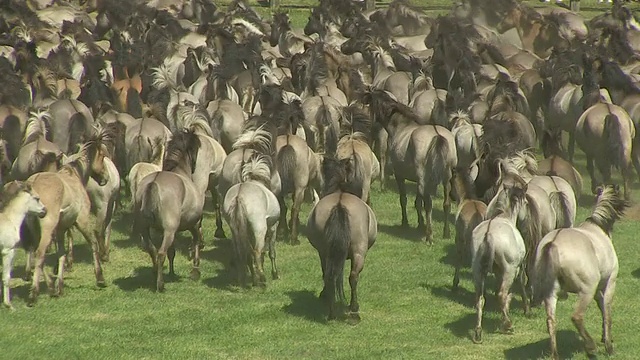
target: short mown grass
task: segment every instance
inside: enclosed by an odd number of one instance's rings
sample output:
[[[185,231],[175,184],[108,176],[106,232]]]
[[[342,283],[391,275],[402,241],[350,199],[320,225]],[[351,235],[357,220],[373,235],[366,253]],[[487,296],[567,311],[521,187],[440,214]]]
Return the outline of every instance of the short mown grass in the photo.
[[[375,359],[533,359],[544,358],[548,347],[544,309],[536,308],[532,318],[524,318],[519,295],[513,296],[512,313],[515,332],[511,335],[498,334],[499,316],[496,297],[489,295],[486,306],[484,344],[473,345],[469,334],[474,325],[473,288],[468,271],[463,274],[460,292],[454,294],[451,289],[455,253],[452,239],[442,239],[441,194],[435,203],[436,242],[432,247],[422,243],[416,230],[400,228],[400,208],[395,190],[373,192],[372,203],[380,225],[377,241],[368,255],[359,288],[362,321],[354,326],[341,321],[327,323],[325,306],[317,299],[322,286],[318,255],[301,234],[302,245],[294,247],[278,242],[278,260],[281,272],[281,280],[269,281],[266,289],[241,290],[233,286],[228,268],[231,256],[231,241],[213,238],[214,218],[208,210],[204,222],[205,249],[202,256],[202,280],[195,282],[188,278],[190,264],[186,257],[187,235],[180,235],[176,241],[180,250],[176,260],[177,279],[168,278],[165,293],[155,293],[149,256],[129,240],[131,221],[129,208],[118,211],[114,226],[111,260],[104,268],[108,287],[102,290],[95,287],[89,246],[77,235],[76,266],[66,276],[65,296],[53,299],[43,293],[34,309],[24,306],[29,286],[21,280],[24,257],[22,253],[17,258],[12,285],[15,311],[0,310],[0,359]],[[619,256],[620,269],[613,313],[613,333],[618,359],[636,359],[640,350],[640,317],[637,304],[640,287],[640,245],[637,207],[615,227],[614,240]],[[558,342],[561,356],[583,358],[582,345],[570,320],[575,296],[558,305]],[[595,302],[586,314],[587,327],[595,340],[600,338],[600,316]],[[577,222],[587,217],[593,204],[593,197],[582,193]],[[579,154],[580,172],[585,175],[584,157]],[[301,220],[304,225],[310,206],[305,205]],[[410,224],[416,225],[415,212],[410,211]]]

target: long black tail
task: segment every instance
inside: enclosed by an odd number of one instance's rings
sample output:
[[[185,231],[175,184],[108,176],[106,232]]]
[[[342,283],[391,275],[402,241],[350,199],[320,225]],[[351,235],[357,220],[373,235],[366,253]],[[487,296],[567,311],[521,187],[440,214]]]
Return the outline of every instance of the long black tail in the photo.
[[[294,191],[295,184],[294,183],[295,170],[298,165],[297,160],[295,149],[291,145],[287,144],[278,152],[276,162],[276,167],[281,179],[282,185],[281,184],[283,194],[286,194],[290,191]]]
[[[338,278],[343,275],[344,268],[351,242],[349,215],[347,209],[339,202],[332,210],[326,223],[324,233],[328,246],[328,255],[325,259],[325,277],[324,282],[328,297],[327,298],[332,305],[335,300]]]

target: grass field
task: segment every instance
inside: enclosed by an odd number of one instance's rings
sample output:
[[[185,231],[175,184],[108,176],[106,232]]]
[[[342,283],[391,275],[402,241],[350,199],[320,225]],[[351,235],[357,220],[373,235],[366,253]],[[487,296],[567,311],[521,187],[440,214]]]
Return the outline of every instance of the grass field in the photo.
[[[201,270],[203,275],[198,283],[188,279],[190,264],[186,257],[187,236],[180,236],[177,241],[180,250],[176,259],[177,278],[168,279],[165,293],[155,293],[149,258],[128,236],[131,224],[128,210],[118,212],[114,227],[111,262],[104,266],[108,288],[95,288],[89,246],[77,236],[75,268],[65,276],[66,293],[58,299],[49,298],[44,290],[35,309],[24,306],[29,287],[21,280],[24,255],[17,256],[12,284],[15,312],[0,309],[0,328],[4,329],[0,342],[0,359],[367,359],[379,358],[392,359],[543,359],[548,347],[544,310],[536,308],[532,318],[523,317],[520,299],[517,295],[512,304],[514,335],[498,334],[499,317],[496,298],[490,295],[486,301],[484,345],[473,345],[469,336],[474,324],[473,289],[468,272],[464,273],[458,295],[451,292],[454,254],[453,240],[442,240],[441,194],[435,204],[436,244],[430,247],[421,242],[415,230],[400,229],[399,202],[395,191],[375,192],[372,196],[373,207],[378,217],[379,231],[377,242],[369,253],[360,283],[361,322],[355,326],[340,322],[326,323],[326,308],[316,299],[322,287],[320,265],[316,253],[302,235],[302,245],[296,247],[278,243],[278,259],[282,279],[268,282],[267,289],[239,290],[230,286],[229,262],[231,255],[230,240],[213,239],[214,217],[207,211],[204,224],[205,246]],[[636,359],[640,350],[640,317],[637,304],[640,287],[640,243],[637,238],[639,212],[634,208],[615,228],[614,241],[620,258],[620,271],[614,303],[613,334],[618,359]],[[582,347],[570,319],[576,297],[570,296],[569,300],[558,302],[558,342],[561,356],[583,358]],[[596,304],[591,304],[587,316],[587,327],[595,340],[600,338],[600,316]],[[592,197],[582,193],[577,222],[587,217],[594,202]],[[577,154],[581,173],[586,174],[583,156]],[[301,220],[304,225],[310,206],[305,205]],[[410,211],[410,223],[416,225],[415,212]]]

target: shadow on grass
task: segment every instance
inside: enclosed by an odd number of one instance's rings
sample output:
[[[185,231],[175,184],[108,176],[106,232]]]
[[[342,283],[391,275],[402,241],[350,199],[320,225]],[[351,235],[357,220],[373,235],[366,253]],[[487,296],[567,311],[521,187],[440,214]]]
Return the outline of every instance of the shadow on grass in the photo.
[[[640,279],[640,268],[637,269],[631,273],[633,277]]]
[[[476,325],[476,312],[470,312],[457,320],[445,324],[444,327],[457,337],[463,339],[468,339],[471,344],[472,332]],[[495,318],[490,318],[484,315],[482,323],[483,333],[486,334],[491,334],[496,333],[500,326],[500,320]]]
[[[505,359],[514,360],[533,360],[547,357],[549,353],[549,337],[536,342],[506,350],[504,351]],[[557,332],[556,339],[557,337],[559,357],[562,359],[572,358],[574,353],[583,351],[582,341],[578,337],[576,332],[568,330],[562,330]]]
[[[452,243],[450,243],[445,246],[445,255],[440,259],[440,263],[447,265],[449,265],[455,268],[458,262],[458,259],[457,261],[458,256],[457,252],[456,245]]]
[[[135,291],[139,289],[148,289],[154,291],[156,290],[156,277],[152,267],[139,267],[134,270],[133,276],[128,276],[119,278],[113,281],[114,284],[124,291]],[[170,275],[165,268],[164,277],[165,284],[180,282],[181,280],[178,275]]]
[[[420,231],[414,226],[391,225],[383,224],[378,224],[378,228],[379,232],[382,232],[393,237],[411,241],[416,242],[422,241],[422,237],[424,232]]]
[[[217,239],[215,242],[215,246],[209,250],[201,251],[201,259],[205,259],[208,261],[220,263],[222,267],[218,269],[214,277],[208,278],[203,280],[203,283],[209,287],[224,290],[231,290],[236,280],[232,262],[233,256],[233,245],[231,239]]]
[[[288,314],[306,319],[312,321],[320,323],[326,323],[326,312],[327,306],[318,297],[315,293],[309,290],[303,290],[301,291],[293,291],[287,292],[287,296],[291,299],[291,303],[287,305],[283,306],[283,311]]]

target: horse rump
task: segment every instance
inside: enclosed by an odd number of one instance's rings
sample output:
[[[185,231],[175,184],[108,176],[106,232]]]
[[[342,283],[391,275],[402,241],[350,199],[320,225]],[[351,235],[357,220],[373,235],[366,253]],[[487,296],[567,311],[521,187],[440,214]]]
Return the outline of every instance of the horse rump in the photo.
[[[553,242],[548,243],[542,248],[538,250],[538,254],[535,262],[532,283],[533,287],[532,292],[532,305],[537,305],[546,299],[550,297],[555,289],[556,277],[556,268],[558,261],[558,255]]]

